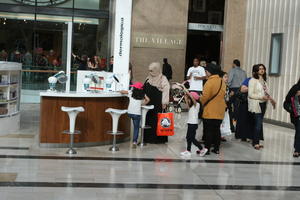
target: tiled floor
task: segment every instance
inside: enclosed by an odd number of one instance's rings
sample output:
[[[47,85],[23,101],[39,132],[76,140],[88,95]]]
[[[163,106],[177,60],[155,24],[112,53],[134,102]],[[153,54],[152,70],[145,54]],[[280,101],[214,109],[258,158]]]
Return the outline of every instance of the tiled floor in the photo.
[[[300,183],[300,159],[292,158],[293,130],[266,124],[265,129],[265,148],[260,151],[254,150],[249,143],[242,142],[229,138],[228,142],[222,144],[221,155],[214,154],[201,158],[194,154],[191,159],[182,159],[178,154],[185,148],[185,114],[176,115],[176,136],[170,137],[168,145],[148,145],[142,149],[130,149],[130,143],[120,144],[120,152],[113,153],[108,151],[108,146],[80,148],[76,156],[70,157],[65,154],[66,149],[38,148],[39,105],[29,104],[22,105],[21,131],[13,134],[0,137],[0,200],[28,199],[32,200],[39,199],[48,200],[52,199],[73,200],[82,199],[86,200],[103,199],[168,199],[172,200],[183,199],[226,199],[230,200],[241,199],[299,199]],[[199,130],[198,138],[202,137]]]

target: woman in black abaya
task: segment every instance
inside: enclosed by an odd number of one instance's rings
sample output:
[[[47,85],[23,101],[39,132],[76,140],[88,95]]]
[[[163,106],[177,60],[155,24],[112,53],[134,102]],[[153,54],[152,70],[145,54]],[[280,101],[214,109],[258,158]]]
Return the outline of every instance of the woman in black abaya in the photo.
[[[154,109],[149,111],[147,114],[146,121],[146,125],[150,126],[151,128],[145,130],[144,141],[147,143],[159,144],[168,142],[168,137],[166,136],[158,136],[156,135],[157,125],[157,114],[162,112],[167,106],[169,102],[169,93],[170,87],[169,83],[167,79],[162,73],[162,71],[160,63],[152,63],[149,67],[149,75],[146,80],[144,86],[144,90],[146,95],[149,97],[150,101],[147,105],[154,105]]]

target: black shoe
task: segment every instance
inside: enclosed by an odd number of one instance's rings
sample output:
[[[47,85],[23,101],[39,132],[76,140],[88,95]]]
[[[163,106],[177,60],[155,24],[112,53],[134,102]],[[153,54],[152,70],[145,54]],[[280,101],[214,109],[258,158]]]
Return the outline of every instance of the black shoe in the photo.
[[[224,137],[222,137],[221,140],[223,142],[227,142],[226,138]]]
[[[293,157],[298,158],[299,157],[299,153],[298,152],[294,152],[293,155]]]
[[[217,150],[213,149],[212,152],[216,154],[220,154],[219,150]]]

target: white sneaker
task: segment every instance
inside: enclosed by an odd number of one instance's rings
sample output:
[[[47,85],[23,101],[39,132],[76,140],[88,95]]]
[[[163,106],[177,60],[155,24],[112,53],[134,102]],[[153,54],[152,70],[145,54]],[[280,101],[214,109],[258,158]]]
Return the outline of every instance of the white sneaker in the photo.
[[[179,153],[182,155],[180,156],[190,157],[191,156],[191,152],[186,150],[186,151]]]
[[[202,157],[206,155],[205,154],[209,151],[208,150],[207,148],[203,148],[200,152],[200,154],[198,154]]]

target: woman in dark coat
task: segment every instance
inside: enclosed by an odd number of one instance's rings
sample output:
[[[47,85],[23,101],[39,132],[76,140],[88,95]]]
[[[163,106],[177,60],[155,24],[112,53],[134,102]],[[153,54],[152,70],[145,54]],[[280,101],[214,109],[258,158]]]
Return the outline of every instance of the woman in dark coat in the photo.
[[[147,143],[157,144],[164,143],[168,142],[168,137],[166,136],[158,136],[156,135],[157,125],[157,114],[162,112],[166,108],[168,103],[169,103],[169,93],[170,87],[169,83],[167,79],[162,73],[162,71],[160,63],[152,63],[149,67],[149,75],[146,80],[144,86],[144,90],[146,95],[149,97],[150,101],[147,105],[154,105],[154,109],[149,111],[147,114],[146,121],[146,125],[150,126],[151,128],[145,130],[144,141]]]
[[[236,139],[240,139],[243,141],[247,141],[247,139],[253,139],[252,132],[254,131],[254,127],[253,114],[248,111],[248,88],[249,82],[251,78],[247,78],[242,84],[240,91],[236,94],[237,98],[237,100],[238,108],[237,113],[236,134],[235,135]]]
[[[294,124],[295,128],[294,150],[294,152],[293,156],[295,157],[299,157],[300,155],[300,120],[299,116],[297,117],[296,118],[293,112],[290,112],[291,122]],[[291,105],[292,103],[291,99],[293,98],[291,97],[297,97],[299,98],[295,98],[299,105],[300,91],[300,78],[298,82],[298,83],[293,86],[289,91],[285,99],[285,105],[286,103]],[[298,110],[296,107],[295,110],[299,115],[300,113],[300,109],[298,105]]]

